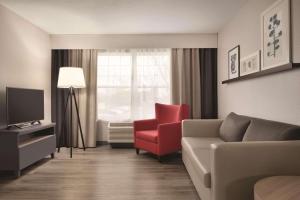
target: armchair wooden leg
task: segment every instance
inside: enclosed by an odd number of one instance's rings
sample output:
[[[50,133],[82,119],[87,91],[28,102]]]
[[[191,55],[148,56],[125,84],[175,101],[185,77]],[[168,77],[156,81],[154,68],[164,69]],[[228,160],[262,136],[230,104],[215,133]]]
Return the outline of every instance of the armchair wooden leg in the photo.
[[[139,155],[140,149],[136,148],[136,154]]]
[[[161,163],[162,163],[162,157],[161,156],[157,156],[158,161]]]

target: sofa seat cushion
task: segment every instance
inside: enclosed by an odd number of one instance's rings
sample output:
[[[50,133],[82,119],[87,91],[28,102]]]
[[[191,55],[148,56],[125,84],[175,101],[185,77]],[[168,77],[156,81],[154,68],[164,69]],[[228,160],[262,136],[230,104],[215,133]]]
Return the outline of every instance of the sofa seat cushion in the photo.
[[[248,128],[249,124],[250,124],[251,118],[245,116],[239,115],[236,114],[232,112],[227,116],[223,122],[220,127],[220,136],[224,141],[229,142],[233,142],[242,141],[247,128]]]
[[[151,142],[156,143],[157,143],[158,139],[158,131],[156,130],[146,130],[142,131],[136,131],[135,136],[140,139]]]
[[[284,123],[266,120],[262,119],[258,119],[254,118],[255,119],[252,119],[250,124],[244,136],[243,141],[275,141],[294,140],[300,140],[300,127],[298,126]]]
[[[193,166],[198,172],[200,175],[199,179],[200,178],[203,183],[205,187],[210,188],[211,186],[211,177],[210,156],[210,152],[211,150],[210,145],[212,144],[225,142],[218,138],[209,138],[187,137],[183,137],[182,140],[182,147],[191,161]]]

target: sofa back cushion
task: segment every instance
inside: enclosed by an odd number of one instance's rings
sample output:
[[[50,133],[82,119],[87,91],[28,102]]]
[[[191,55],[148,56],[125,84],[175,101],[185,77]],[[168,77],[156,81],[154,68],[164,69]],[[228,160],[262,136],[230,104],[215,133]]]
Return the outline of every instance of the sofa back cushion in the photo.
[[[227,116],[220,127],[220,136],[223,140],[227,142],[231,142],[242,141],[243,138],[247,128],[249,126],[251,119],[251,118],[244,116],[238,115],[232,112]]]
[[[300,140],[300,127],[298,126],[284,123],[260,119],[253,118],[244,136],[243,141],[273,141],[294,140]]]

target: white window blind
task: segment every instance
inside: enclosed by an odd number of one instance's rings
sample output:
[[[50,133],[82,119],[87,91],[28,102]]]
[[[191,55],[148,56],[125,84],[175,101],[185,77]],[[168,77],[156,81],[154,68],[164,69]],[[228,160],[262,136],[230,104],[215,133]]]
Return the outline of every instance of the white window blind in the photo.
[[[98,110],[98,118],[104,120],[115,122],[125,122],[140,119],[154,118],[154,103],[158,102],[163,103],[170,103],[170,49],[132,49],[130,50],[100,51],[98,55],[98,92],[97,96]]]

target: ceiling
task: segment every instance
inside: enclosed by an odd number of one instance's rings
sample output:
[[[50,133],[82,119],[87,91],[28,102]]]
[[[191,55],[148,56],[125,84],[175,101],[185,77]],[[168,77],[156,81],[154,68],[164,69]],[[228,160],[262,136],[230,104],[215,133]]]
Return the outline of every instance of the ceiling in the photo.
[[[51,34],[153,34],[176,33],[216,33],[234,16],[237,11],[247,0],[0,0],[0,4],[12,10],[19,15]]]

